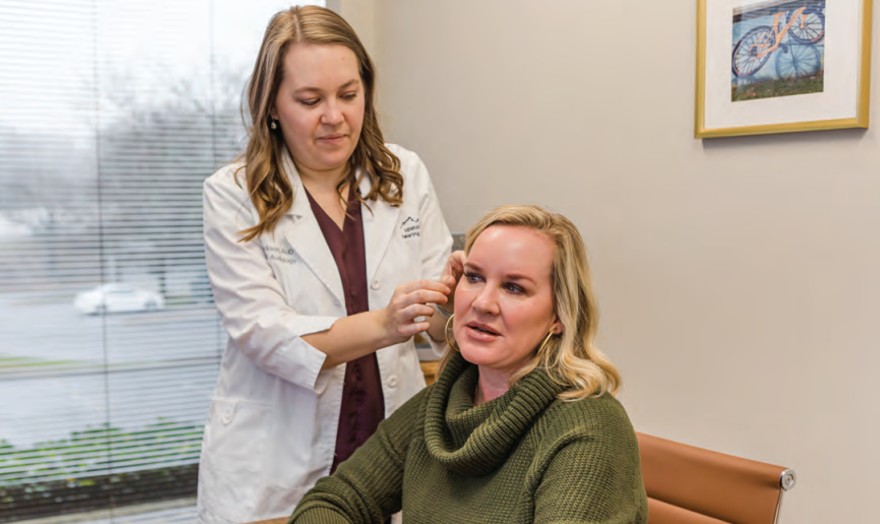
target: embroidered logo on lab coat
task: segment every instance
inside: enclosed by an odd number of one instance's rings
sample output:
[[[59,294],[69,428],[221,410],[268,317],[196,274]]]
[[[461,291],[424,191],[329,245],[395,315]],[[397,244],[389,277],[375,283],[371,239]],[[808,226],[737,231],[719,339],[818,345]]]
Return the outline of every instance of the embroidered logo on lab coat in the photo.
[[[296,261],[296,257],[293,248],[277,246],[268,244],[263,244],[262,246],[265,254],[268,261],[274,261],[289,265],[293,265]]]
[[[406,239],[413,237],[420,237],[420,222],[419,218],[408,216],[402,223],[400,227],[401,231],[401,238]]]

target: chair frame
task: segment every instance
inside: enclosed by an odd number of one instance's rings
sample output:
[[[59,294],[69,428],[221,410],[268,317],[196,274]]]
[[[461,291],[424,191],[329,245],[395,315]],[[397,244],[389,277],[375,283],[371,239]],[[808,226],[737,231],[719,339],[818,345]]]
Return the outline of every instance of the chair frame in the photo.
[[[783,494],[796,485],[796,474],[792,469],[722,453],[642,433],[637,433],[642,464],[642,474],[649,500],[649,524],[718,524],[728,522],[743,524],[773,524],[779,521]]]

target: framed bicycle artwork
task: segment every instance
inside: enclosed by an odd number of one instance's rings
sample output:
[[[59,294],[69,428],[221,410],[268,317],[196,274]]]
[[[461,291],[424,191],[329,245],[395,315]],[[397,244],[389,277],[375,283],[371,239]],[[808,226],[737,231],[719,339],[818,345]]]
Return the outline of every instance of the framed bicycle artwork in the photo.
[[[871,20],[872,0],[697,0],[697,55],[695,137],[702,138],[868,127],[869,100]]]

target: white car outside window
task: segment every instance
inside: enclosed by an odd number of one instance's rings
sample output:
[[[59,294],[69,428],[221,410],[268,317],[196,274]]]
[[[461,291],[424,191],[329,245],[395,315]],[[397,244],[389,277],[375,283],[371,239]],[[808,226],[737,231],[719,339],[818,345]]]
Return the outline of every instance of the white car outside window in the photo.
[[[164,307],[164,299],[161,294],[152,291],[140,289],[128,284],[105,284],[84,292],[77,294],[73,306],[79,311],[86,314],[101,314],[115,312],[154,311]]]

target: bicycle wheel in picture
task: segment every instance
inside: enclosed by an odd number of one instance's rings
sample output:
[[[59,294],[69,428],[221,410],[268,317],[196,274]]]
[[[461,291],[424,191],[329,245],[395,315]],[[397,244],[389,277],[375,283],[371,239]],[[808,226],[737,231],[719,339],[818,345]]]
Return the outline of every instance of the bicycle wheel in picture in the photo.
[[[697,0],[695,119],[694,136],[700,139],[868,127],[869,120],[872,28],[872,0],[707,0]]]
[[[739,101],[824,92],[824,43],[826,27],[825,10],[825,0],[780,0],[750,5],[735,9],[733,13],[733,37],[731,59],[731,101]]]

